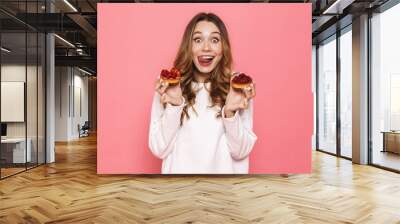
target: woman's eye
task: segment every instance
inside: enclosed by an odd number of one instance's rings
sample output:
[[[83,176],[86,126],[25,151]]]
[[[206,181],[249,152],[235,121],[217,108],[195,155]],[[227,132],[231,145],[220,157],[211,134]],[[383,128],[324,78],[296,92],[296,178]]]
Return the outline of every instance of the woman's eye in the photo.
[[[219,41],[219,39],[217,38],[213,38],[212,41],[214,43],[218,43]]]
[[[199,38],[195,38],[193,39],[195,43],[200,43],[201,41],[201,39]]]

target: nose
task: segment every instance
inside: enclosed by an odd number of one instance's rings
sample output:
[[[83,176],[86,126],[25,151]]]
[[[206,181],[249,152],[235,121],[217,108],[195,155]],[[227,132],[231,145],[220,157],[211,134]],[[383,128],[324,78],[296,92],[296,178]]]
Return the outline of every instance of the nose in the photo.
[[[210,49],[210,43],[208,41],[204,41],[203,48],[204,51],[209,51]]]

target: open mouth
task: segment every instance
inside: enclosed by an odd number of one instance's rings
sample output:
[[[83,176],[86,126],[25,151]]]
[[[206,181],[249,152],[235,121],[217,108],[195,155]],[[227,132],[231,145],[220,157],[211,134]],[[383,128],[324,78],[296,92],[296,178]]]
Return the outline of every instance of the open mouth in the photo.
[[[216,56],[208,55],[201,55],[203,56],[198,56],[198,60],[200,65],[206,67],[212,64],[212,62],[215,57]]]

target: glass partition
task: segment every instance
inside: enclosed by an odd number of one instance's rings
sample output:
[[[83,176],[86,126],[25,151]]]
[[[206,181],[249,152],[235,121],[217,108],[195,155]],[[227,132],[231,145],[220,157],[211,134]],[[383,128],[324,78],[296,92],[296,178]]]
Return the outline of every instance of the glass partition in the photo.
[[[400,50],[400,32],[398,28],[398,23],[400,20],[400,4],[399,4],[381,13],[373,15],[371,19],[371,42],[372,48],[371,63],[372,67],[371,78],[371,123],[372,150],[371,159],[373,164],[391,169],[400,171],[400,64],[398,58]]]
[[[0,91],[1,95],[0,100],[1,141],[0,148],[0,177],[1,179],[39,165],[45,163],[45,61],[46,57],[45,46],[46,42],[45,35],[35,28],[15,18],[17,17],[24,16],[26,12],[31,13],[44,13],[44,9],[45,1],[0,1],[0,7],[10,10],[14,13],[9,13],[0,12],[0,47],[1,45],[0,70]]]
[[[336,154],[336,37],[335,35],[319,45],[318,50],[318,113],[318,149],[327,152]]]
[[[27,68],[26,63],[27,58],[26,45],[26,32],[4,33],[1,34],[1,83],[1,108],[1,119],[2,133],[0,151],[1,149],[1,174],[3,178],[22,171],[26,169],[26,162],[31,162],[31,152],[26,140],[26,92],[27,88],[26,83]]]

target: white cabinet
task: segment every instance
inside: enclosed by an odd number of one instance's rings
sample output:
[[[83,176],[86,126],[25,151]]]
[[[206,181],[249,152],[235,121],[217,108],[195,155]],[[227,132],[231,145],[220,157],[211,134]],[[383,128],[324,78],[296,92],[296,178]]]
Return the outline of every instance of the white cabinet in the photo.
[[[11,147],[12,149],[12,163],[20,163],[31,162],[32,160],[32,155],[31,150],[32,146],[32,142],[30,138],[27,138],[27,140],[25,143],[25,138],[8,138],[6,139],[2,139],[1,142],[2,146],[6,146],[7,148]],[[25,145],[27,142],[27,149],[25,152]],[[27,160],[27,161],[24,160],[28,159]]]

